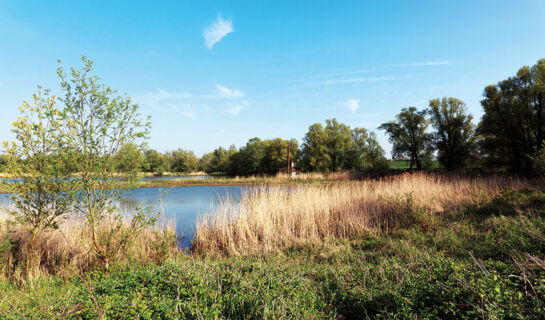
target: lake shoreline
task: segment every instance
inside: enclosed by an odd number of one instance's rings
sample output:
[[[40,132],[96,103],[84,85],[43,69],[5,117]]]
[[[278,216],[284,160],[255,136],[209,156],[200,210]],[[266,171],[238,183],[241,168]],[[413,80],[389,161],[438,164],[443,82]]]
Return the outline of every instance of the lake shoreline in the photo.
[[[248,182],[244,182],[236,183],[238,182],[216,183],[191,183],[175,184],[142,185],[130,190],[152,188],[168,188],[191,187],[204,187],[227,186],[254,187],[263,186],[288,186],[303,185],[313,183],[319,183],[328,184],[341,181],[337,180],[327,180],[329,181],[311,182],[276,182],[274,183],[270,182],[266,183]],[[0,189],[0,194],[12,194],[10,193]]]

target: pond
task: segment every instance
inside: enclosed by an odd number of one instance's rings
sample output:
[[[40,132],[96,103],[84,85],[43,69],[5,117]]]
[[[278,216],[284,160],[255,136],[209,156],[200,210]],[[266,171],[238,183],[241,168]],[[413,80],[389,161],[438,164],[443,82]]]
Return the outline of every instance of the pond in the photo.
[[[198,216],[210,211],[213,207],[219,204],[219,201],[227,196],[234,200],[239,200],[243,190],[249,187],[235,186],[194,186],[190,187],[158,188],[141,188],[130,191],[124,195],[125,199],[121,204],[123,208],[133,208],[135,205],[144,201],[161,210],[167,219],[172,219],[175,221],[178,238],[178,245],[183,248],[189,247],[194,234],[196,221]],[[7,194],[0,194],[0,204],[5,203],[8,198]]]

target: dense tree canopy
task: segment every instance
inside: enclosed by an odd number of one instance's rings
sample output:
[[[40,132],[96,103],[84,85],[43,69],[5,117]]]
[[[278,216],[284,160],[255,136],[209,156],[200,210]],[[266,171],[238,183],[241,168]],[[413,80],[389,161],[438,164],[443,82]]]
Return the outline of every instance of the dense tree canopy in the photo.
[[[251,138],[245,146],[241,147],[237,153],[233,154],[230,160],[230,174],[235,175],[270,174],[274,174],[278,173],[280,169],[287,166],[287,161],[288,143],[290,147],[290,158],[296,160],[299,155],[299,148],[296,140],[289,141],[278,138],[271,140],[261,140],[258,138]]]
[[[168,152],[165,155],[169,163],[170,171],[175,172],[189,172],[196,171],[198,167],[199,160],[192,151],[187,151],[183,149],[179,148],[178,149]]]
[[[326,124],[325,129],[320,123],[316,123],[310,126],[308,131],[305,135],[302,152],[302,168],[307,171],[331,172],[336,170],[377,168],[385,166],[386,161],[384,157],[384,152],[378,143],[374,134],[369,134],[366,129],[360,128],[356,128],[352,129],[345,124],[339,122],[335,119],[326,120]]]
[[[385,130],[389,136],[389,140],[393,145],[392,153],[394,157],[406,157],[410,158],[410,170],[415,162],[418,170],[422,170],[422,163],[430,159],[432,151],[431,136],[427,131],[429,122],[426,118],[426,111],[419,111],[413,106],[408,108],[403,108],[400,113],[396,115],[396,120],[381,124],[380,129]]]
[[[228,173],[230,166],[231,156],[237,153],[236,147],[232,145],[228,150],[220,146],[216,149],[210,153],[204,154],[201,159],[199,166],[200,170],[211,173]]]
[[[7,164],[8,160],[8,159],[7,155],[3,154],[0,154],[0,172],[4,172],[6,169]]]
[[[137,173],[141,171],[145,159],[143,153],[140,147],[133,143],[127,143],[121,147],[116,155],[117,165],[117,170],[120,172],[135,172]]]
[[[153,172],[161,174],[170,170],[170,165],[166,156],[153,149],[149,149],[144,152],[144,159],[142,167],[142,170],[148,172]]]
[[[482,150],[491,166],[498,166],[507,165],[513,172],[529,173],[532,169],[532,157],[539,153],[543,146],[545,123],[545,58],[538,61],[536,65],[519,69],[516,75],[500,82],[496,85],[487,86],[484,91],[484,98],[481,103],[485,111],[478,128],[478,132],[483,136]]]
[[[433,140],[435,147],[438,152],[438,161],[449,171],[453,171],[465,168],[471,159],[475,157],[476,144],[475,129],[472,120],[472,116],[468,114],[464,103],[456,98],[444,98],[440,99],[434,99],[430,101],[428,111],[431,117],[431,122],[435,130],[432,134]]]

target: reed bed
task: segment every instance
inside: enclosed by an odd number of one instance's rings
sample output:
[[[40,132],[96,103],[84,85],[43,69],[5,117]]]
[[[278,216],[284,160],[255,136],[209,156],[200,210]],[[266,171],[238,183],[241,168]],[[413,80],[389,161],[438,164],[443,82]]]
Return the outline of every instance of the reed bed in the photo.
[[[58,229],[47,229],[39,233],[32,259],[31,274],[33,278],[37,278],[58,274],[67,276],[100,267],[100,260],[91,242],[91,236],[85,220],[81,215],[69,214],[62,220]],[[120,220],[113,217],[104,219],[98,227],[98,236],[104,245],[111,260],[117,262],[130,261],[140,263],[160,263],[177,252],[175,224],[172,220],[161,218],[153,225],[141,230],[135,230],[130,224],[131,212],[122,212]],[[11,216],[7,214],[5,210],[0,210],[0,278],[23,279],[25,270],[24,266],[29,256],[28,248],[31,237],[29,231],[24,226],[10,223]]]
[[[501,176],[475,177],[419,173],[413,174],[408,173],[376,180],[350,181],[324,185],[316,184],[291,187],[257,187],[243,193],[240,204],[230,198],[223,199],[221,205],[198,220],[193,249],[198,254],[214,254],[243,255],[272,252],[306,243],[333,237],[347,238],[368,233],[379,233],[414,223],[426,224],[425,220],[439,217],[442,213],[458,210],[471,205],[480,205],[509,188],[517,189],[528,186],[528,182],[517,178]]]

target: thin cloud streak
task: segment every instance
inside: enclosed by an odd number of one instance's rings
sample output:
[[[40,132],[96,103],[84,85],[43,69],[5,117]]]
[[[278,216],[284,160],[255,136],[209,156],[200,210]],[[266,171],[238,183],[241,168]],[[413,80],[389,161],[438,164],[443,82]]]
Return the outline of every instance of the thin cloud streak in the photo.
[[[305,78],[297,79],[290,81],[292,83],[302,82],[312,80],[314,79],[329,78],[340,76],[354,75],[368,73],[376,71],[387,68],[408,67],[418,67],[433,66],[448,65],[453,63],[449,60],[441,60],[439,61],[432,61],[420,62],[397,64],[393,64],[374,67],[359,70],[347,71],[316,75]]]
[[[194,94],[190,92],[176,92],[168,91],[159,87],[156,92],[151,92],[138,97],[137,96],[137,100],[143,104],[152,104],[167,100],[186,99],[239,99],[244,97],[244,93],[238,89],[233,89],[220,85],[216,86],[217,93],[211,94]]]
[[[445,60],[441,61],[435,61],[421,62],[413,63],[397,64],[389,65],[392,67],[402,67],[421,66],[427,66],[444,65],[448,65],[452,63],[450,60]]]
[[[408,79],[414,77],[414,75],[410,75],[396,76],[385,76],[379,77],[351,78],[335,79],[331,79],[323,81],[303,84],[300,86],[307,87],[318,86],[329,85],[333,85],[353,83],[374,82],[392,81],[402,79]]]
[[[218,19],[203,31],[204,41],[205,46],[209,49],[213,49],[211,48],[224,37],[230,33],[234,32],[233,25],[233,20],[224,20],[218,15]]]

